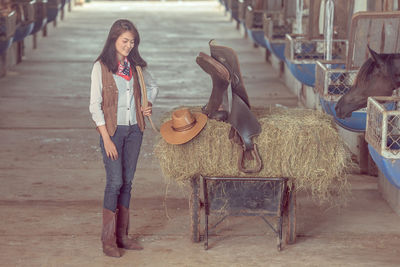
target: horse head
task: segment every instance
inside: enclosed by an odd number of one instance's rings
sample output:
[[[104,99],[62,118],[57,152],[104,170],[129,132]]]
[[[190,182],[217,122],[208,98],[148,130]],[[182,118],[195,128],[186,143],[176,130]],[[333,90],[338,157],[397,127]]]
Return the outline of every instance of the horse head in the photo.
[[[369,96],[391,96],[393,92],[397,87],[393,79],[394,72],[393,67],[393,54],[379,54],[374,51],[368,46],[369,53],[371,54],[371,58],[365,61],[361,67],[358,73],[354,83],[347,93],[340,98],[335,108],[337,117],[343,119],[347,117],[350,117],[353,111],[363,108],[367,106],[367,101]]]

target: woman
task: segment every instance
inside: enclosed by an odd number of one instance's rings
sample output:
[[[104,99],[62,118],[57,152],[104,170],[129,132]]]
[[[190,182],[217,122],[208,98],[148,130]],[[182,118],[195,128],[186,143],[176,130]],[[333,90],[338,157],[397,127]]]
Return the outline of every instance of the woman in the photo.
[[[89,110],[100,134],[100,145],[106,172],[106,183],[103,206],[103,215],[102,238],[103,251],[107,256],[120,257],[119,248],[139,250],[143,248],[135,241],[128,238],[129,211],[132,183],[140,150],[144,128],[144,116],[151,116],[153,104],[158,92],[158,88],[150,74],[146,69],[147,63],[143,60],[138,51],[140,40],[139,33],[133,24],[128,20],[121,19],[116,21],[112,26],[102,52],[93,65],[91,77],[91,90]],[[141,91],[135,66],[144,68],[142,72],[146,85],[149,104],[147,108],[140,107]]]

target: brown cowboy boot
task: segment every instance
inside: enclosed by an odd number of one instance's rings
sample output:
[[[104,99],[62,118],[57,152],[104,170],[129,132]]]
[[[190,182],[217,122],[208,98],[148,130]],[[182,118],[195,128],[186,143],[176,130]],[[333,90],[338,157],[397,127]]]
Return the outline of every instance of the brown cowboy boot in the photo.
[[[232,48],[224,46],[216,45],[215,41],[211,40],[209,43],[211,56],[223,65],[229,72],[230,76],[232,93],[234,93],[240,97],[244,101],[249,108],[250,106],[249,99],[243,81],[241,74],[238,58],[236,52]]]
[[[102,237],[101,237],[103,249],[104,254],[111,257],[121,257],[121,255],[117,246],[116,241],[116,231],[115,233],[116,226],[116,214],[112,211],[108,209],[103,208],[103,220]]]
[[[117,243],[118,247],[131,250],[141,250],[144,248],[138,244],[135,240],[131,239],[128,236],[129,220],[129,209],[121,205],[118,206],[117,219]]]
[[[228,115],[226,111],[218,111],[223,101],[224,94],[227,94],[227,89],[229,85],[229,73],[227,69],[219,62],[210,56],[202,52],[201,51],[196,59],[196,63],[207,73],[211,76],[212,80],[212,91],[211,95],[207,104],[203,109],[203,113],[209,116],[207,117],[213,118],[219,120],[226,120]]]

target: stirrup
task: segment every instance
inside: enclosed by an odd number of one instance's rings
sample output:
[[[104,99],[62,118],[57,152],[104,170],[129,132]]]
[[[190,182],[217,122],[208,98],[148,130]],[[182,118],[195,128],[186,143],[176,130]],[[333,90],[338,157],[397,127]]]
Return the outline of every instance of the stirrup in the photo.
[[[245,168],[244,165],[244,157],[245,149],[244,147],[240,154],[239,152],[238,165],[238,167],[241,172],[248,173],[258,173],[262,168],[262,163],[256,144],[253,144],[253,148],[250,150],[252,155],[254,156],[256,162],[256,166],[252,168]]]

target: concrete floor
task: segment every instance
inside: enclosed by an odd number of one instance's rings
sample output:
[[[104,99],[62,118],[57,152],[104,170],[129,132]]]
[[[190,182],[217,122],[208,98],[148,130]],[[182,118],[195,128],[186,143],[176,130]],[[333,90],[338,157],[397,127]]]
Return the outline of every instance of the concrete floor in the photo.
[[[165,181],[152,152],[156,135],[150,128],[146,130],[133,191],[131,219],[131,236],[138,238],[144,247],[144,251],[126,251],[121,259],[103,257],[100,240],[102,200],[105,181],[105,175],[98,144],[98,134],[94,129],[88,110],[91,66],[101,50],[110,26],[117,18],[129,18],[136,24],[141,34],[141,53],[148,62],[160,86],[159,98],[154,109],[154,120],[158,125],[161,114],[179,105],[202,105],[206,103],[211,92],[211,80],[194,61],[200,51],[208,53],[208,40],[215,38],[219,43],[233,47],[238,53],[245,82],[252,104],[256,106],[278,104],[293,107],[297,106],[297,100],[270,65],[264,62],[264,52],[256,48],[236,30],[217,2],[95,2],[74,8],[45,39],[41,39],[37,50],[29,51],[23,61],[11,69],[6,77],[0,79],[0,139],[0,266],[400,266],[400,227],[399,218],[379,195],[376,177],[353,175],[349,179],[352,185],[352,197],[348,206],[339,210],[320,207],[301,194],[298,199],[298,238],[294,245],[287,246],[279,253],[276,249],[276,239],[272,231],[258,218],[230,218],[220,225],[210,239],[210,250],[204,251],[202,243],[191,243],[188,204],[189,188],[180,188],[172,181]]]

